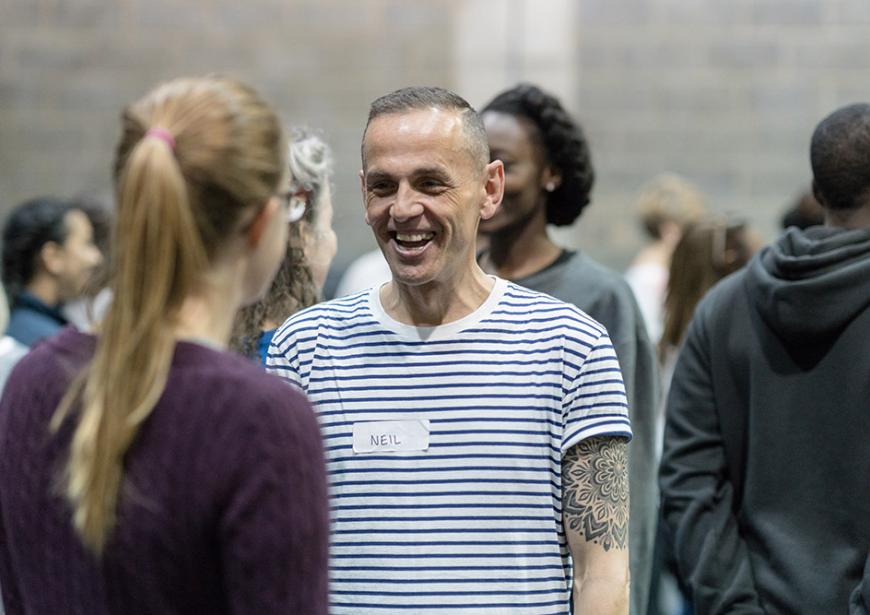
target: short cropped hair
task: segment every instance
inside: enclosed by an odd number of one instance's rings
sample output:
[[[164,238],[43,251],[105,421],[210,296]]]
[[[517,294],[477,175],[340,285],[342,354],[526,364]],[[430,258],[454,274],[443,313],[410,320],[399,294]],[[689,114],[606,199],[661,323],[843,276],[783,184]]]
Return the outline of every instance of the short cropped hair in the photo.
[[[36,274],[39,255],[43,247],[50,242],[61,244],[65,242],[69,231],[66,221],[66,215],[75,209],[71,201],[50,197],[41,197],[26,201],[13,210],[6,221],[3,231],[2,263],[3,267],[2,276],[10,304],[13,304]]]
[[[836,210],[858,209],[870,200],[870,103],[857,103],[840,108],[829,115],[818,124],[812,136],[810,154],[814,180],[814,191],[824,207]]]
[[[444,88],[425,86],[414,86],[400,89],[376,99],[371,105],[363,137],[362,160],[365,167],[365,139],[369,126],[373,120],[382,115],[407,113],[407,112],[431,108],[457,112],[461,115],[469,154],[478,164],[481,171],[490,160],[488,140],[482,120],[476,110],[462,97]]]
[[[499,112],[527,119],[536,127],[546,160],[561,176],[561,183],[547,197],[546,208],[547,222],[557,226],[565,226],[573,223],[589,203],[595,176],[588,144],[582,129],[567,112],[556,97],[531,84],[521,84],[499,94],[483,108],[483,112]]]

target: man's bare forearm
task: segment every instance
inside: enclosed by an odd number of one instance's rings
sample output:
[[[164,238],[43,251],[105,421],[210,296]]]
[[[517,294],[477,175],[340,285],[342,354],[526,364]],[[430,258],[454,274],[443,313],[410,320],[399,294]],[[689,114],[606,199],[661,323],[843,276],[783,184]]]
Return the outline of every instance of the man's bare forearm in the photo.
[[[628,556],[629,495],[628,480],[627,443],[623,438],[597,437],[579,442],[565,455],[562,466],[563,521],[574,563],[574,601],[577,612],[590,612],[598,614],[624,614],[628,612],[629,583]]]

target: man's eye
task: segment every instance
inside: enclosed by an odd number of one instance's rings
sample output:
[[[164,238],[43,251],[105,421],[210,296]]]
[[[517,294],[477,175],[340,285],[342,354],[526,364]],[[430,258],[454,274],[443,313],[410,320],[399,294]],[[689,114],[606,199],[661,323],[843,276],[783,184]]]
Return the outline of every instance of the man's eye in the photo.
[[[391,192],[392,190],[392,185],[386,182],[378,182],[368,186],[368,190],[373,193],[379,196],[382,196]]]
[[[420,182],[419,186],[422,190],[427,191],[434,191],[439,190],[444,188],[444,184],[440,180],[428,179]]]

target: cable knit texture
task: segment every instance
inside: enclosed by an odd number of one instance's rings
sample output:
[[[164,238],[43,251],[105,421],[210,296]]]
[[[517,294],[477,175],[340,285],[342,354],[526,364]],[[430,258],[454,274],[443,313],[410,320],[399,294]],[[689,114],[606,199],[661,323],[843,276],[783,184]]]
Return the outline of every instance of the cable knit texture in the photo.
[[[95,338],[68,329],[33,349],[14,369],[0,404],[0,581],[7,614],[91,614],[175,613],[327,614],[328,513],[325,471],[320,433],[312,408],[299,392],[240,357],[191,343],[178,343],[166,390],[125,457],[125,478],[118,507],[118,524],[100,561],[84,550],[72,527],[70,506],[57,494],[57,479],[65,461],[73,426],[72,419],[54,436],[47,426],[72,376],[79,372],[93,353]]]

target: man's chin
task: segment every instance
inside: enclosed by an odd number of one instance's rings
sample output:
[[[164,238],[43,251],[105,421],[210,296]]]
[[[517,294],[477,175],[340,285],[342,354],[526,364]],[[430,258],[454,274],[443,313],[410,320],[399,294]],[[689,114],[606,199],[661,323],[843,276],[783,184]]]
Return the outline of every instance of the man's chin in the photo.
[[[423,286],[435,280],[435,276],[431,271],[400,265],[394,267],[391,263],[392,278],[393,282],[400,285],[408,287],[416,287]]]
[[[435,279],[430,276],[409,275],[397,274],[394,271],[392,279],[394,283],[407,287],[419,287],[427,285]]]

